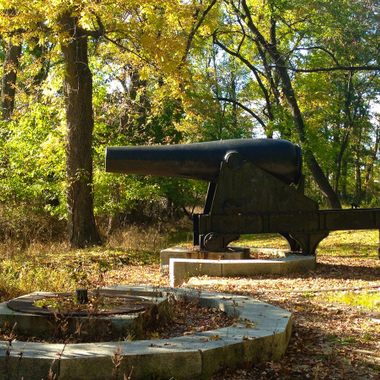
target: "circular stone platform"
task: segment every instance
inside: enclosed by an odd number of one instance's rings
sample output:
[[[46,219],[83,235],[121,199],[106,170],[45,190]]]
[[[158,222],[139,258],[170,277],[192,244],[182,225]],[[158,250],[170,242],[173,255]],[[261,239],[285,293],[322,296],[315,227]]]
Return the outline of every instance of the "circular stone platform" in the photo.
[[[117,314],[126,314],[142,312],[148,309],[157,303],[142,297],[138,297],[125,294],[125,292],[119,292],[114,290],[110,290],[101,289],[101,290],[88,292],[88,296],[94,300],[102,298],[111,304],[113,300],[118,300],[117,304],[111,307],[103,308],[94,306],[90,308],[85,306],[89,303],[77,304],[75,300],[75,294],[70,292],[62,293],[34,293],[13,299],[7,302],[7,307],[14,311],[52,317],[59,314],[65,317],[86,317],[101,316]],[[66,299],[71,300],[69,304],[78,305],[78,307],[71,310],[47,307],[37,306],[38,301],[46,301],[50,300],[58,305]],[[159,293],[157,296],[163,297]]]
[[[0,326],[6,326],[13,329],[17,335],[29,336],[42,339],[72,335],[77,335],[75,331],[80,331],[80,337],[96,337],[100,339],[116,339],[120,337],[131,335],[138,339],[143,336],[146,326],[153,326],[167,318],[167,296],[159,291],[147,291],[142,294],[135,294],[130,291],[121,291],[114,289],[100,289],[97,295],[104,298],[119,300],[119,305],[113,307],[109,310],[72,311],[62,310],[55,310],[36,306],[36,302],[41,300],[56,299],[73,296],[73,293],[60,293],[38,292],[25,295],[0,304]],[[94,296],[91,291],[88,296]]]
[[[259,362],[279,359],[285,352],[291,333],[291,314],[287,311],[248,297],[228,294],[201,292],[188,289],[119,286],[109,289],[142,295],[151,292],[161,292],[163,297],[172,296],[178,298],[198,299],[201,306],[217,308],[236,318],[236,322],[231,326],[199,333],[167,339],[70,344],[55,344],[14,341],[10,342],[0,341],[0,380],[25,378],[31,380],[46,379],[50,370],[57,380],[73,379],[80,380],[90,379],[94,380],[123,379],[124,375],[131,379],[165,378],[186,379],[208,378],[214,373],[223,368],[235,368]],[[4,303],[0,312],[4,314]]]

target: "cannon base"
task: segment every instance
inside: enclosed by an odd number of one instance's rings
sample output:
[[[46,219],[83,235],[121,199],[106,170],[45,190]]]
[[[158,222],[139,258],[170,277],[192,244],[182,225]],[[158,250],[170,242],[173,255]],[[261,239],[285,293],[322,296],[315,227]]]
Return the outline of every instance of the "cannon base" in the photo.
[[[162,250],[160,254],[161,268],[161,272],[169,275],[170,287],[180,286],[191,278],[205,275],[215,277],[248,277],[264,275],[276,275],[305,272],[315,269],[316,263],[316,255],[304,255],[287,250],[264,248],[256,248],[252,249],[241,247],[229,247],[223,252],[211,252],[199,250],[199,247],[180,247],[173,247]],[[261,254],[269,256],[268,258],[252,258],[251,254]]]
[[[213,277],[249,277],[265,275],[284,275],[292,273],[303,273],[315,269],[316,263],[316,256],[310,255],[309,256],[292,254],[282,258],[266,259],[232,260],[183,259],[170,259],[169,271],[170,287],[180,286],[192,277],[208,276]]]
[[[198,248],[200,247],[188,246],[178,246],[161,250],[160,255],[160,266],[162,272],[168,272],[170,259],[198,259],[221,260],[245,260],[250,258],[250,249],[243,247],[229,247],[223,252],[217,252],[203,251]]]

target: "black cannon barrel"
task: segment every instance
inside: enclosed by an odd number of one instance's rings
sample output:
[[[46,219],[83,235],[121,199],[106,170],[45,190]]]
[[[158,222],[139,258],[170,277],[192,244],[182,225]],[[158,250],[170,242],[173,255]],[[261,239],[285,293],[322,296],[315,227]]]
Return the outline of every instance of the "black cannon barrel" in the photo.
[[[227,153],[231,151],[239,152],[243,160],[249,161],[287,183],[298,183],[301,175],[301,151],[298,146],[286,140],[274,139],[233,139],[227,140],[176,145],[108,147],[106,151],[106,172],[112,172],[147,175],[172,176],[213,181],[217,178],[221,162]]]

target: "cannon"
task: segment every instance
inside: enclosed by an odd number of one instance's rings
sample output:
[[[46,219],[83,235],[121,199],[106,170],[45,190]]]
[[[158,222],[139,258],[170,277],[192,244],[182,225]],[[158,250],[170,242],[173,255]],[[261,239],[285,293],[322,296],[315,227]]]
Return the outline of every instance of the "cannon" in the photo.
[[[257,166],[277,177],[286,183],[298,183],[301,175],[301,151],[299,147],[285,140],[259,139],[236,139],[180,145],[173,145],[118,147],[109,147],[106,151],[106,171],[133,174],[168,176],[172,176],[204,180],[211,182],[216,182],[220,172],[220,165],[227,153],[235,152],[239,154],[242,159],[253,163]]]
[[[194,245],[205,251],[222,252],[227,250],[230,242],[238,239],[241,234],[258,233],[279,233],[288,241],[291,251],[306,254],[314,254],[318,244],[331,230],[350,229],[380,229],[380,209],[330,210],[320,210],[317,203],[304,195],[303,184],[301,148],[289,141],[277,139],[235,139],[219,141],[177,145],[144,146],[134,147],[108,147],[106,151],[106,171],[119,173],[181,177],[204,180],[209,182],[203,213],[194,215],[193,220]]]

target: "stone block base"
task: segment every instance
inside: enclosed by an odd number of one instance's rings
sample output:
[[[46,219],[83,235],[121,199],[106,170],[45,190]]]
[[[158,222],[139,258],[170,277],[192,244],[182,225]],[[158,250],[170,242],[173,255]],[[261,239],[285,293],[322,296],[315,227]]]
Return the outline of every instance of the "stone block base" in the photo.
[[[222,252],[218,252],[200,251],[198,247],[171,247],[160,251],[160,260],[161,270],[167,270],[168,268],[170,259],[174,258],[183,259],[199,259],[222,260],[242,260],[249,259],[250,253],[250,249],[243,247],[229,247],[227,251]]]
[[[181,285],[191,277],[205,275],[219,277],[229,277],[250,276],[266,274],[285,274],[290,273],[305,272],[309,270],[315,269],[316,261],[316,256],[290,255],[284,258],[270,259],[231,260],[188,259],[170,258],[169,270],[170,286],[174,287]]]

